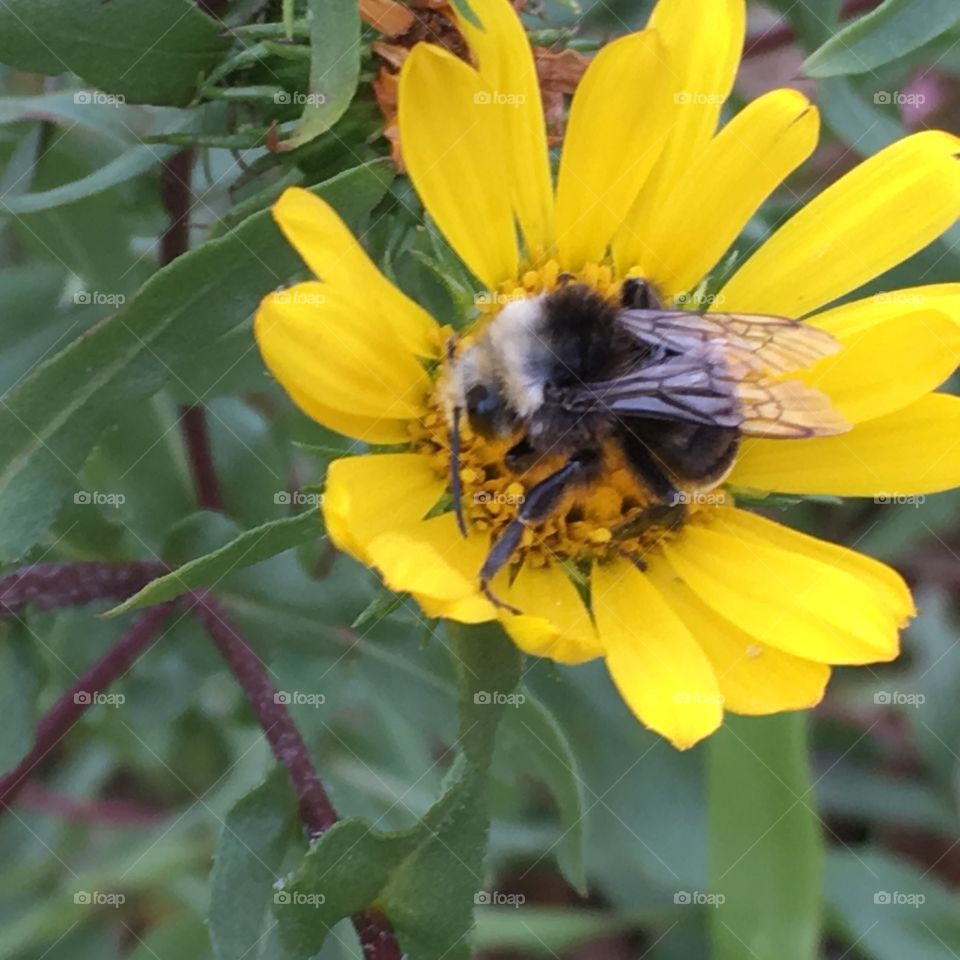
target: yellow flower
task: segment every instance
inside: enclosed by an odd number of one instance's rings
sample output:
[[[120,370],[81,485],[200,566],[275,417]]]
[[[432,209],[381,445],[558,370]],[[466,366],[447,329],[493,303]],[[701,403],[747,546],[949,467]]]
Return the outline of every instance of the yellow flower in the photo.
[[[465,431],[462,463],[470,535],[462,539],[449,506],[448,430],[441,400],[444,332],[427,313],[384,278],[334,212],[307,191],[292,189],[273,208],[277,222],[319,280],[265,297],[256,318],[256,335],[267,366],[308,416],[352,438],[399,449],[336,460],[329,469],[324,507],[329,534],[339,547],[378,570],[391,590],[413,595],[428,615],[476,623],[498,617],[521,649],[571,665],[602,656],[624,700],[641,721],[684,749],[718,728],[725,710],[753,715],[810,707],[820,700],[832,666],[893,660],[900,630],[915,612],[909,591],[897,573],[876,561],[739,509],[721,489],[691,511],[684,525],[619,545],[611,531],[643,494],[626,471],[611,467],[554,519],[528,532],[497,591],[520,615],[493,606],[479,590],[478,573],[493,538],[514,515],[530,479],[504,471],[501,448]],[[403,151],[412,181],[433,221],[489,294],[480,298],[480,324],[506,300],[552,289],[563,272],[613,297],[625,276],[643,276],[669,301],[681,302],[717,265],[760,205],[815,150],[819,129],[818,111],[796,90],[776,90],[751,103],[717,133],[720,110],[733,85],[743,41],[745,0],[660,0],[647,29],[611,42],[594,58],[575,95],[554,188],[533,59],[522,27],[507,0],[471,0],[482,27],[460,18],[476,67],[434,46],[419,43],[407,59],[400,80],[399,121]],[[941,490],[960,483],[960,399],[934,392],[960,361],[960,284],[918,287],[816,312],[907,258],[952,226],[960,211],[960,140],[935,130],[910,136],[873,157],[829,187],[766,240],[721,289],[715,308],[804,319],[835,336],[843,348],[800,376],[826,394],[853,429],[844,435],[802,440],[745,439],[725,488],[804,495],[901,496]]]

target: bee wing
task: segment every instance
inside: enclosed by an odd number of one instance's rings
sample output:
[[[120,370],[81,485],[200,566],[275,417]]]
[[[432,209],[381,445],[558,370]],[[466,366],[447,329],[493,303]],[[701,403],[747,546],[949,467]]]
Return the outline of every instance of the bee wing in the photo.
[[[573,411],[607,411],[623,417],[645,417],[676,420],[720,427],[739,427],[743,420],[736,381],[728,365],[714,352],[700,351],[683,357],[676,357],[662,363],[638,367],[614,379],[585,384],[564,401],[564,406]]]
[[[833,435],[849,431],[849,424],[835,412],[824,394],[796,380],[776,380],[758,372],[755,360],[740,361],[711,346],[659,364],[638,368],[612,380],[585,384],[565,406],[574,411],[607,411],[627,419],[634,417],[678,420],[723,428],[734,428],[749,436],[794,439]]]
[[[829,400],[823,393],[796,380],[775,380],[759,377],[741,381],[737,388],[743,418],[739,428],[744,435],[769,438],[798,439],[836,435],[850,431],[850,424],[834,410]]]
[[[619,319],[625,329],[638,339],[651,345],[661,345],[681,353],[713,346],[743,363],[753,363],[757,370],[777,374],[808,368],[824,357],[837,352],[841,346],[831,335],[810,325],[775,316],[727,313],[700,314],[690,311],[638,310],[629,309],[619,313]]]

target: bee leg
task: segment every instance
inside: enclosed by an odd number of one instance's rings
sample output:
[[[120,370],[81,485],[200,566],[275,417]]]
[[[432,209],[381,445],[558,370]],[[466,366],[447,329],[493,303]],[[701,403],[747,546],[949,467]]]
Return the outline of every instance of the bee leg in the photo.
[[[573,455],[564,466],[533,487],[526,496],[517,516],[507,527],[491,548],[480,571],[479,579],[482,592],[495,606],[516,614],[522,612],[497,598],[488,585],[510,560],[519,546],[526,527],[542,523],[553,514],[570,488],[589,479],[600,462],[599,451],[587,450]]]
[[[532,445],[526,436],[506,452],[504,460],[507,467],[511,472],[517,474],[522,473],[534,465],[540,454]]]
[[[624,540],[639,536],[652,527],[656,526],[669,529],[677,529],[687,517],[687,505],[681,501],[671,503],[655,504],[643,509],[613,529],[612,533],[615,540]]]
[[[683,522],[687,514],[687,506],[682,493],[668,476],[667,469],[652,451],[632,435],[628,433],[622,447],[633,473],[651,493],[654,503],[623,522],[613,532],[615,538],[621,540],[640,535],[652,526],[674,528]]]
[[[628,433],[623,438],[622,448],[630,467],[635,475],[649,490],[657,502],[672,505],[682,502],[682,493],[669,477],[665,466],[650,449],[633,435]]]

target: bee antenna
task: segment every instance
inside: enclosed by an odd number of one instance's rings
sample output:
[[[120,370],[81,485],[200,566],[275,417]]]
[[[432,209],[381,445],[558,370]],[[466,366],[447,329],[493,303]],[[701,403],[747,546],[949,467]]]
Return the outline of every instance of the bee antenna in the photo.
[[[450,447],[450,480],[453,505],[458,528],[464,538],[468,536],[463,507],[462,483],[460,472],[460,423],[463,409],[459,406],[454,406],[452,413],[452,423],[449,437]],[[454,335],[447,340],[446,347],[447,362],[451,364],[455,357],[455,350],[456,340]]]
[[[462,411],[461,407],[457,406],[453,409],[453,421],[450,433],[450,466],[451,488],[454,510],[458,527],[463,537],[467,538],[467,531],[463,508],[462,483],[460,473],[460,422]]]

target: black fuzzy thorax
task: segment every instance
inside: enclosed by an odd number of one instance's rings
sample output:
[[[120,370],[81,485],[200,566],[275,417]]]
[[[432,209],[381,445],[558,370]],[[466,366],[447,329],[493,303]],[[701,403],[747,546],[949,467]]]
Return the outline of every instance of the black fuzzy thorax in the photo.
[[[546,296],[544,304],[543,339],[549,347],[550,369],[544,372],[546,401],[528,426],[528,438],[534,449],[571,454],[597,448],[605,439],[613,439],[624,453],[628,465],[657,498],[668,500],[676,493],[674,483],[710,482],[727,471],[738,446],[738,433],[734,430],[672,421],[634,417],[623,419],[605,412],[573,412],[566,401],[585,384],[612,380],[648,363],[663,361],[664,354],[654,358],[650,349],[627,332],[617,318],[622,305],[612,303],[582,284],[569,284]]]
[[[585,383],[610,379],[639,360],[643,347],[622,328],[617,319],[618,307],[583,284],[567,284],[548,295],[544,301],[544,333],[553,357],[553,367],[547,381],[558,390],[580,387]]]
[[[585,384],[611,379],[642,362],[648,350],[625,331],[617,318],[619,308],[586,286],[572,283],[559,288],[544,299],[541,338],[547,346],[547,369],[536,372],[545,380],[544,403],[528,427],[528,437],[533,447],[544,452],[572,452],[594,446],[611,432],[611,421],[608,415],[570,411],[567,406],[567,398],[581,390]]]

